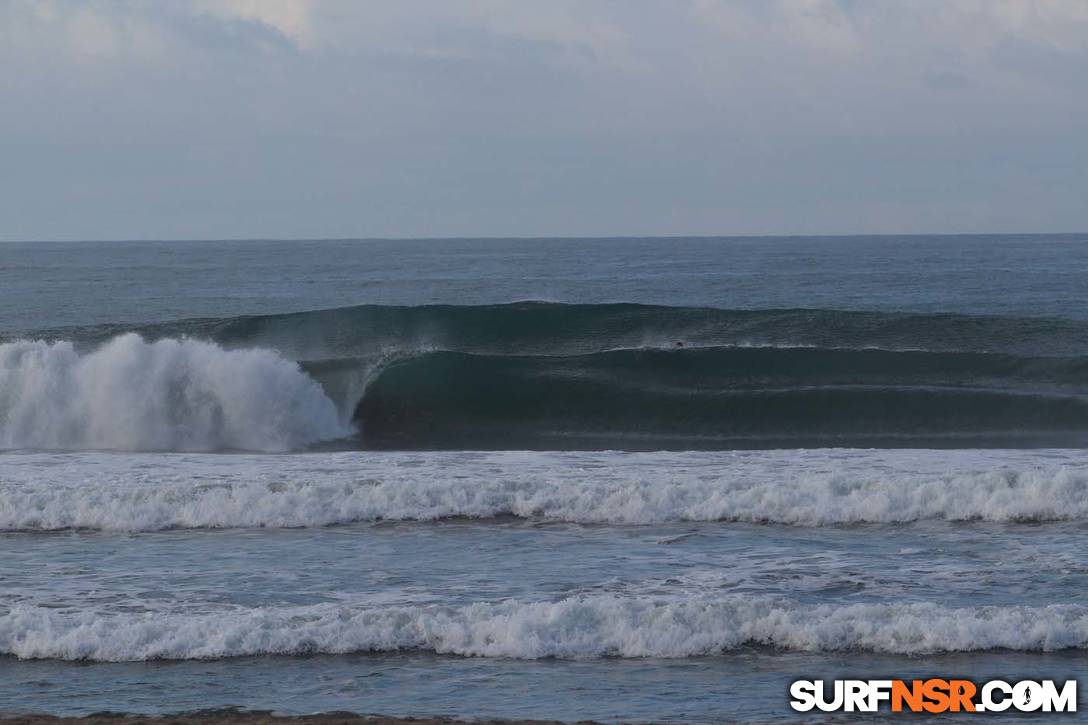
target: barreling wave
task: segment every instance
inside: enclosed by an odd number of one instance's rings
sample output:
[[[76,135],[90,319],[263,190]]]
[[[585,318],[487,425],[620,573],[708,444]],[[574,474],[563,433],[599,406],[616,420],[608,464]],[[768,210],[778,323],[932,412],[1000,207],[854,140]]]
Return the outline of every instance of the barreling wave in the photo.
[[[423,459],[406,454],[325,454],[299,462],[237,456],[222,464],[188,456],[158,457],[151,466],[145,459],[94,458],[92,466],[78,459],[52,460],[45,453],[11,462],[0,477],[0,531],[44,531],[74,529],[149,531],[183,528],[317,527],[357,522],[431,520],[456,517],[489,518],[509,516],[542,521],[636,525],[710,521],[810,526],[948,520],[1023,522],[1088,520],[1088,470],[1063,456],[1045,468],[1022,461],[963,461],[936,451],[904,461],[892,454],[832,452],[823,455],[781,452],[734,454],[487,454],[430,454]]]
[[[571,659],[709,656],[748,646],[816,652],[864,651],[904,654],[991,650],[1046,651],[1088,647],[1088,609],[1080,605],[947,607],[931,603],[812,605],[742,595],[719,598],[586,595],[554,602],[509,600],[457,606],[373,606],[345,603],[289,607],[229,608],[194,613],[170,611],[123,612],[73,611],[19,604],[0,614],[0,653],[26,658],[107,661],[203,659],[259,655],[300,655],[416,650],[452,655],[528,659],[551,658]]]
[[[198,450],[292,450],[360,432],[340,445],[376,449],[715,449],[847,446],[963,447],[1084,446],[1088,438],[1088,324],[1081,321],[814,310],[729,310],[620,304],[576,305],[526,302],[503,305],[393,307],[373,306],[216,320],[186,320],[140,327],[141,339],[115,325],[41,334],[45,340],[62,333],[66,341],[49,343],[8,342],[0,348],[0,447]]]
[[[844,445],[850,446],[1083,445],[1088,439],[1088,399],[1082,394],[1088,378],[1088,360],[1079,357],[1023,358],[1004,354],[792,348],[716,348],[622,350],[574,356],[528,356],[484,355],[443,351],[425,353],[389,364],[372,379],[354,413],[366,445],[379,448],[710,449]]]
[[[125,334],[92,351],[80,352],[69,342],[22,341],[0,344],[0,448],[83,450],[94,449],[203,451],[229,449],[282,452],[351,433],[320,386],[290,361],[269,350],[225,350],[215,344],[190,340],[161,340],[151,343],[134,334]]]

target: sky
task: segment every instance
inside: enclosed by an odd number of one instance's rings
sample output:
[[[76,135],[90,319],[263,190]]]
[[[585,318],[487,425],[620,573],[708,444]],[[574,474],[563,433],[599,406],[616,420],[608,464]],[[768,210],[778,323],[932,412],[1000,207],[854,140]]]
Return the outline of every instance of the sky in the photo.
[[[1088,2],[1082,0],[77,0],[0,0],[0,240],[930,233],[1088,231]]]

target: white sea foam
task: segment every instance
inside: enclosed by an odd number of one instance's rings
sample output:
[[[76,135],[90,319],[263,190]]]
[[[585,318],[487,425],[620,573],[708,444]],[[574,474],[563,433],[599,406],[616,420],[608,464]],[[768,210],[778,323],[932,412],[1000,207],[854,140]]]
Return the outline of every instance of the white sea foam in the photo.
[[[1073,605],[946,608],[932,603],[807,605],[755,597],[701,598],[662,598],[599,595],[568,598],[557,602],[506,601],[454,607],[437,605],[381,607],[328,604],[282,608],[226,608],[219,611],[193,613],[149,611],[145,613],[78,611],[19,605],[0,614],[0,652],[23,658],[114,661],[215,658],[267,654],[294,654],[414,650],[456,655],[511,658],[682,657],[715,654],[749,645],[815,652],[851,650],[906,654],[999,649],[1038,651],[1088,647],[1088,608]]]
[[[543,520],[616,524],[650,524],[680,521],[729,521],[814,526],[871,522],[890,523],[924,520],[1043,521],[1088,520],[1088,460],[1075,451],[764,451],[754,452],[667,454],[587,453],[326,453],[284,457],[121,454],[11,454],[0,457],[0,530],[51,530],[73,528],[132,531],[190,528],[323,526],[361,521],[513,516]]]
[[[231,449],[282,451],[346,435],[349,430],[320,386],[294,364],[268,349],[226,350],[214,344],[185,339],[147,342],[133,333],[118,337],[91,352],[82,353],[66,342],[19,341],[0,345],[0,448],[70,450],[154,450],[197,451]]]

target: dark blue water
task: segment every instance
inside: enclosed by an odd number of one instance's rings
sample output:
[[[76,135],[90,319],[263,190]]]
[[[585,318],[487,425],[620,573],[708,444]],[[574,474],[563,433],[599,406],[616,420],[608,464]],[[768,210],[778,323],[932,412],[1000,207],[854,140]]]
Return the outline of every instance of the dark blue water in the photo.
[[[571,302],[629,302],[729,308],[800,307],[1088,318],[1088,239],[1083,235],[994,235],[917,237],[621,239],[609,240],[487,240],[41,243],[10,243],[0,246],[0,331],[32,330],[44,327],[294,311],[362,304],[487,304],[529,299]]]

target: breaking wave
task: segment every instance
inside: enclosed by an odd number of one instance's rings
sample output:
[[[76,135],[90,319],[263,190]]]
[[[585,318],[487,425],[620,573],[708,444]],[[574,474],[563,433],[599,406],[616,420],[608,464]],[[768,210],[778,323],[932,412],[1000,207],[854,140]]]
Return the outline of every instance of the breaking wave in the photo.
[[[985,460],[960,461],[959,457],[933,451],[903,459],[893,452],[852,454],[842,451],[812,457],[786,451],[742,454],[428,454],[313,454],[298,461],[236,456],[224,464],[183,455],[154,460],[42,460],[42,454],[10,462],[0,477],[0,530],[87,530],[148,531],[181,528],[316,527],[357,522],[427,520],[455,517],[489,518],[511,516],[535,520],[628,525],[719,521],[813,526],[943,520],[1018,522],[1088,520],[1088,474],[1082,462],[1035,467],[1011,461],[1020,470]]]
[[[228,449],[284,451],[351,433],[320,386],[299,369],[298,365],[267,349],[227,350],[211,342],[165,339],[149,343],[136,334],[124,334],[91,351],[79,351],[71,342],[17,341],[0,345],[0,447],[9,449],[210,451]]]
[[[556,602],[508,601],[457,606],[375,606],[344,604],[254,608],[232,607],[210,612],[125,612],[69,611],[19,604],[0,614],[0,653],[26,658],[109,661],[128,661],[415,650],[454,655],[527,659],[548,658],[577,659],[607,657],[683,657],[713,655],[748,646],[819,652],[859,650],[883,653],[910,654],[989,650],[1047,651],[1088,647],[1088,608],[1079,605],[950,607],[929,603],[807,605],[748,596],[655,598],[642,596],[596,595],[573,597]]]
[[[1075,321],[820,310],[728,310],[620,304],[521,303],[477,306],[362,306],[301,313],[159,323],[131,329],[111,325],[38,333],[53,342],[13,341],[0,345],[0,448],[164,450],[291,450],[355,434],[339,446],[372,449],[716,450],[791,447],[1083,447],[1088,441],[1088,324]]]
[[[444,351],[422,353],[388,364],[372,378],[355,412],[365,445],[381,448],[512,449],[715,449],[844,445],[894,447],[952,446],[1081,445],[1088,441],[1088,399],[1083,395],[1088,376],[1088,358],[1023,358],[1002,354],[836,349],[711,347],[707,348],[620,350],[573,356],[486,355]]]

